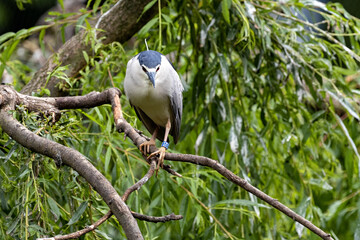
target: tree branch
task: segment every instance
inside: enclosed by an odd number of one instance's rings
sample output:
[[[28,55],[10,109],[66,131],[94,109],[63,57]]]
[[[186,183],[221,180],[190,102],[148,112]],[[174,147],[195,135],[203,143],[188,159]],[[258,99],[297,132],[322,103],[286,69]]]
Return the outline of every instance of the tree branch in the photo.
[[[150,169],[148,170],[147,174],[137,182],[126,190],[122,197],[123,201],[126,202],[130,194],[136,190],[140,189],[140,187],[144,185],[153,175],[155,171],[156,167],[156,161],[151,161],[150,165]]]
[[[103,217],[102,217],[93,224],[87,227],[76,232],[60,236],[56,236],[50,239],[57,240],[62,240],[79,238],[81,236],[89,232],[94,230],[108,219],[113,215],[110,209]],[[150,168],[145,176],[133,185],[126,190],[122,197],[122,198],[125,203],[129,196],[133,191],[137,190],[147,182],[153,175],[155,171],[156,167],[156,161],[152,160],[150,164]],[[179,220],[183,218],[181,215],[175,215],[173,212],[172,214],[160,217],[148,216],[144,215],[131,211],[132,215],[137,219],[155,223],[159,222],[163,222],[175,220]],[[47,240],[45,239],[38,239],[41,240]]]
[[[54,159],[58,165],[65,164],[69,166],[75,170],[90,183],[93,188],[99,193],[116,217],[123,228],[128,239],[143,239],[143,238],[137,223],[129,209],[108,180],[79,152],[71,148],[66,147],[60,144],[39,136],[29,130],[21,124],[9,114],[9,110],[15,110],[15,104],[20,104],[23,96],[17,94],[15,90],[9,86],[0,86],[1,105],[0,106],[0,125],[3,131],[20,144],[34,152],[47,156]],[[114,89],[109,89],[109,91],[96,94],[91,94],[79,97],[99,99],[104,99],[102,98],[94,98],[98,95],[109,95],[107,93],[117,91]],[[56,98],[52,99],[47,98],[42,100],[52,102],[57,100]],[[107,102],[111,102],[110,98]]]
[[[144,25],[158,13],[158,8],[157,3],[143,14],[143,9],[152,0],[119,0],[112,8],[101,16],[96,24],[97,28],[102,30],[97,33],[97,39],[102,39],[102,44],[108,44],[115,41],[123,43],[132,37]],[[63,66],[68,65],[68,70],[67,75],[70,77],[76,76],[81,69],[86,65],[86,61],[83,56],[83,52],[86,52],[89,56],[93,55],[91,44],[87,43],[86,38],[87,32],[84,30],[81,31],[68,40],[58,51],[49,58],[41,69],[37,71],[31,80],[21,91],[21,93],[28,95],[44,87],[48,88],[51,92],[51,96],[61,96],[65,94],[58,89],[57,84],[61,81],[53,76],[48,81],[47,79],[49,72],[53,72],[59,65]]]
[[[331,235],[325,232],[303,217],[299,215],[281,203],[277,200],[269,196],[252,185],[245,180],[239,177],[233,173],[224,166],[218,162],[212,159],[201,156],[186,154],[176,154],[167,152],[165,156],[166,160],[186,162],[198,165],[205,166],[212,168],[232,182],[236,184],[264,201],[299,223],[308,228],[308,229],[322,238],[328,240],[332,240]],[[137,147],[143,142],[145,141],[131,126],[125,119],[116,119],[116,125],[118,132],[124,132],[133,142]],[[152,146],[150,150],[152,152],[156,151],[156,147]]]
[[[184,154],[166,153],[165,158],[167,160],[175,161],[186,162],[198,165],[205,166],[212,168],[232,182],[241,187],[247,191],[253,194],[267,203],[280,211],[292,219],[298,222],[322,238],[328,240],[332,239],[331,235],[325,232],[303,217],[299,215],[292,210],[281,203],[276,199],[269,196],[260,190],[253,186],[245,180],[239,177],[233,173],[221,164],[214,160],[206,157],[188,154]]]
[[[96,229],[99,226],[113,215],[111,211],[110,211],[106,213],[106,214],[93,224],[85,228],[75,232],[69,234],[47,238],[38,238],[38,240],[59,240],[76,239],[85,234]],[[180,220],[184,217],[183,216],[172,213],[171,214],[159,217],[149,216],[141,214],[135,212],[131,212],[133,216],[137,219],[150,222],[154,222],[154,223],[171,221],[176,220]]]
[[[133,216],[138,219],[140,220],[144,220],[145,221],[157,223],[158,222],[164,222],[176,220],[180,220],[184,217],[183,216],[179,215],[174,215],[176,214],[172,213],[169,215],[164,216],[160,217],[149,216],[140,214],[138,213],[132,212]]]
[[[54,104],[53,109],[60,109],[82,107],[91,107],[100,105],[106,103],[106,100],[111,103],[113,108],[116,127],[119,132],[124,132],[133,142],[137,147],[146,140],[122,117],[119,98],[120,91],[115,88],[109,89],[101,93],[91,93],[87,95],[67,98],[37,98],[41,104],[33,104],[36,98],[18,94],[15,90],[8,86],[0,86],[0,125],[6,133],[19,143],[33,151],[48,156],[73,168],[91,184],[94,188],[104,199],[123,227],[128,236],[135,236],[129,223],[123,221],[133,221],[133,216],[129,217],[130,212],[128,208],[110,184],[101,173],[96,170],[81,154],[74,150],[35,135],[15,120],[7,111],[15,109],[15,104],[25,103],[30,104],[29,108],[33,110],[37,107],[43,110],[45,105],[50,105]],[[326,233],[322,230],[275,199],[272,198],[233,173],[218,162],[212,159],[205,157],[187,154],[182,154],[166,153],[165,158],[167,160],[185,162],[203,166],[211,167],[232,182],[261,199],[301,224],[322,238],[328,240],[332,240],[331,235]],[[137,183],[126,191],[123,197],[125,200],[130,193],[145,183],[145,177],[151,177],[155,171],[152,166],[146,175]],[[157,147],[153,147],[149,150],[155,151]],[[150,165],[153,166],[155,162],[153,160]],[[154,220],[154,217],[147,218]],[[84,102],[85,98],[88,103]],[[122,214],[126,214],[125,218]]]

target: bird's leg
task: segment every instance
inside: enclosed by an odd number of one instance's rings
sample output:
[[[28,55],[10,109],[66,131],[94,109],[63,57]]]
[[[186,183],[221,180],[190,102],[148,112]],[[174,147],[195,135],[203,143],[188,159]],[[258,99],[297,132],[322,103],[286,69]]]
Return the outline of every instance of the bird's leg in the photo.
[[[150,151],[150,146],[154,145],[155,147],[156,143],[156,138],[159,127],[155,127],[157,128],[155,129],[150,140],[143,143],[139,146],[140,151],[145,155],[147,155]]]
[[[169,145],[168,141],[167,143],[168,135],[169,134],[171,127],[171,123],[169,118],[168,120],[165,129],[164,139],[162,144],[159,150],[156,151],[149,155],[148,159],[152,157],[153,156],[157,156],[155,155],[159,154],[158,161],[157,169],[159,169],[159,166],[163,167],[164,157],[165,157],[165,153]]]

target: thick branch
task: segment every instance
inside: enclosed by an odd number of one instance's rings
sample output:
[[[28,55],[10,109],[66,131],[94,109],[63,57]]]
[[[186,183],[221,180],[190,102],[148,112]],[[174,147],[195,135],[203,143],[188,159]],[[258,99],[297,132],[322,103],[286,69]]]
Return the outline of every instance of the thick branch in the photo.
[[[119,0],[110,10],[102,15],[99,19],[96,28],[104,30],[98,32],[97,39],[103,38],[102,43],[107,44],[116,41],[123,43],[129,39],[144,25],[155,16],[158,11],[156,4],[142,15],[143,9],[152,0]],[[49,88],[52,96],[60,96],[65,94],[56,87],[60,80],[54,77],[50,78],[47,83],[47,77],[49,72],[53,72],[59,65],[63,66],[68,65],[68,70],[67,75],[71,77],[75,76],[87,64],[82,54],[85,52],[91,56],[93,51],[90,44],[85,40],[87,32],[82,30],[66,42],[55,54],[50,57],[42,68],[37,72],[29,83],[22,89],[21,93],[29,95],[34,92],[43,87]]]
[[[54,159],[58,165],[65,164],[69,166],[75,170],[90,183],[93,188],[99,193],[116,217],[123,228],[128,239],[143,239],[139,228],[136,221],[132,215],[128,207],[117,193],[110,183],[85,157],[77,151],[71,148],[66,147],[60,144],[39,136],[30,131],[10,115],[8,110],[14,110],[14,99],[20,99],[15,97],[17,92],[8,86],[2,86],[0,93],[2,99],[3,99],[0,111],[0,125],[3,131],[20,144],[25,147],[33,151]]]

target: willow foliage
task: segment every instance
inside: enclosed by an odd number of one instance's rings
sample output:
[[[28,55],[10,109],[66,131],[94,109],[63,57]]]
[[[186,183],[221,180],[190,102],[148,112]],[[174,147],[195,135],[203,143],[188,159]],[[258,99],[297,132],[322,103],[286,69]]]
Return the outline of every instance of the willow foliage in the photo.
[[[360,202],[359,107],[360,20],[352,16],[337,3],[324,4],[314,0],[253,1],[227,0],[186,0],[170,2],[134,36],[134,40],[124,45],[116,43],[104,46],[93,38],[89,21],[94,17],[99,1],[95,1],[93,12],[80,11],[78,21],[89,33],[89,39],[94,49],[94,56],[84,55],[88,64],[81,72],[80,77],[68,79],[65,66],[53,73],[66,80],[72,94],[85,94],[94,90],[99,91],[111,87],[110,72],[115,86],[122,89],[127,61],[138,52],[146,49],[145,38],[150,48],[168,54],[182,78],[185,87],[182,129],[179,143],[170,147],[171,151],[203,155],[216,159],[232,171],[269,195],[277,199],[332,235],[336,239],[357,239],[360,235]],[[130,197],[127,203],[133,211],[156,216],[165,215],[172,212],[185,216],[182,221],[153,224],[139,221],[141,231],[147,239],[256,239],[319,239],[313,233],[220,176],[214,170],[182,163],[170,163],[184,178],[175,178],[163,171]],[[2,163],[0,169],[0,238],[5,239],[34,239],[39,236],[69,233],[89,225],[107,212],[108,208],[100,198],[78,174],[65,166],[57,170],[52,160],[29,152],[2,133],[0,153]],[[27,127],[38,134],[79,150],[107,177],[120,193],[143,176],[148,167],[136,148],[115,131],[110,105],[86,110],[65,111],[59,123],[52,125],[49,119],[39,119],[36,114],[29,114],[20,107],[18,117]],[[0,72],[6,70],[14,79],[15,86],[19,91],[36,70],[36,65],[19,60],[19,49],[24,38],[39,32],[40,45],[46,55],[46,47],[42,40],[49,27],[42,26],[0,36],[1,61]],[[124,235],[117,221],[112,219],[102,225],[93,233],[85,235],[84,239],[123,239]],[[125,116],[132,125],[146,131],[123,95],[122,102]],[[71,23],[70,14],[59,14],[49,22],[61,26],[60,34]],[[107,0],[99,10],[104,13],[113,2]],[[39,94],[47,94],[45,89]]]

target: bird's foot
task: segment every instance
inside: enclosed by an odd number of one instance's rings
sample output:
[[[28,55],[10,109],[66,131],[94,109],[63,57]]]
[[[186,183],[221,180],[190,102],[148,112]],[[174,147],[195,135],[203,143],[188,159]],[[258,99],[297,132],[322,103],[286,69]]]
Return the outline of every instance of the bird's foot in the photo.
[[[143,143],[139,146],[140,151],[146,156],[150,151],[150,146],[156,146],[155,141],[152,139],[150,139],[150,140]]]
[[[152,153],[148,156],[148,159],[150,159],[150,158],[155,156],[159,154],[158,158],[158,162],[157,166],[156,171],[158,171],[159,167],[163,168],[164,159],[166,151],[167,148],[166,148],[162,146],[163,147],[161,147],[156,151]]]

